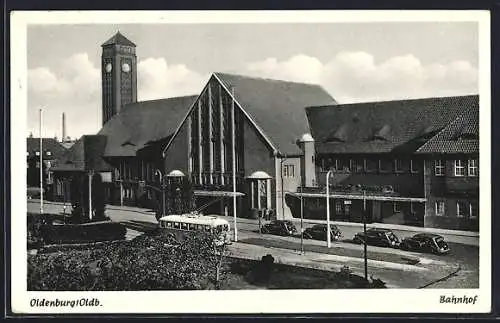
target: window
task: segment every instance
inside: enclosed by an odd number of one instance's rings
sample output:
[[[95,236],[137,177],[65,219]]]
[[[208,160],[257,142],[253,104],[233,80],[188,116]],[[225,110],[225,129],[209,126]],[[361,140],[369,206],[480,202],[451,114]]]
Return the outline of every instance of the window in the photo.
[[[379,162],[379,171],[382,172],[389,172],[390,162],[386,160],[380,159]]]
[[[415,206],[416,205],[412,202],[410,202],[410,212],[411,214],[416,213]]]
[[[435,176],[444,176],[445,174],[445,170],[444,161],[442,160],[435,160]]]
[[[364,160],[351,159],[351,170],[358,173],[363,172],[364,168]]]
[[[351,206],[350,202],[352,201],[345,201],[344,206],[344,212],[346,216],[350,216],[351,210]],[[346,202],[349,202],[349,204],[346,204]]]
[[[341,201],[337,201],[335,205],[335,212],[337,215],[342,214],[342,203]]]
[[[174,228],[179,229],[180,227],[180,223],[178,222],[174,222],[173,225]]]
[[[410,169],[411,173],[417,173],[418,171],[417,162],[413,160],[410,160]]]
[[[478,164],[477,159],[470,159],[468,162],[468,175],[471,176],[478,176]]]
[[[397,213],[401,212],[401,207],[399,202],[393,202],[393,213]]]
[[[326,168],[325,161],[324,157],[322,160],[321,158],[321,163],[320,170],[323,172],[327,171]]]
[[[435,210],[436,216],[443,216],[445,212],[445,205],[444,201],[436,201],[435,204]]]
[[[394,172],[401,172],[403,171],[402,166],[402,160],[400,159],[395,159],[394,162]]]
[[[52,155],[50,151],[48,151],[46,152],[47,156],[51,156]]]
[[[40,156],[40,152],[38,151],[36,151],[35,154],[36,156]]]
[[[283,168],[283,177],[289,177],[287,178],[295,177],[295,165],[284,165]]]
[[[469,206],[469,215],[470,219],[477,219],[479,214],[478,205],[478,203],[476,202],[471,202]]]
[[[186,223],[181,223],[181,229],[186,230],[188,230],[188,224]]]
[[[456,214],[458,218],[464,218],[466,214],[465,214],[467,209],[465,203],[461,201],[457,201],[457,214]]]
[[[373,172],[377,170],[377,160],[369,158],[364,160],[365,164],[365,171],[368,172]]]
[[[461,160],[455,160],[454,167],[454,175],[457,176],[465,176],[465,163]]]

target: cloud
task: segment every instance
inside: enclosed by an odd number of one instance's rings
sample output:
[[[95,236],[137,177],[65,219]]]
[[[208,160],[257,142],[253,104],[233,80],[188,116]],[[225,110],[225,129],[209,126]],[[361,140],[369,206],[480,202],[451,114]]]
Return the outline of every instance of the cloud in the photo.
[[[320,84],[334,96],[339,102],[356,102],[454,95],[475,94],[478,90],[478,70],[467,61],[453,61],[446,64],[438,63],[424,64],[416,57],[410,54],[392,57],[378,63],[372,55],[363,51],[353,52],[344,51],[337,54],[324,64],[317,58],[302,54],[293,56],[281,62],[274,58],[268,58],[262,61],[252,62],[246,65],[245,72],[252,75],[295,81]]]
[[[79,137],[84,134],[96,133],[101,128],[101,70],[89,58],[88,53],[77,53],[62,61],[60,65],[53,68],[43,67],[36,67],[28,71],[28,130],[38,137],[38,111],[39,107],[44,107],[44,118],[43,122],[44,136],[53,137],[56,133],[60,139],[62,133],[61,118],[63,111],[66,115],[67,131],[71,137]],[[138,62],[138,100],[147,100],[198,93],[208,78],[191,70],[184,65],[168,65],[164,58],[148,58]]]
[[[318,58],[302,54],[296,55],[282,61],[272,58],[248,63],[235,73],[295,81],[320,84],[340,102],[357,102],[469,94],[478,92],[478,70],[470,62],[461,60],[444,63],[435,63],[423,64],[419,58],[411,54],[392,57],[378,63],[370,53],[360,51],[354,52],[344,51],[336,54],[328,61],[322,62]],[[100,67],[92,62],[87,53],[78,53],[62,61],[59,66],[50,68],[42,66],[28,70],[28,129],[38,136],[38,107],[44,107],[44,136],[61,135],[61,115],[65,111],[68,133],[72,137],[95,133],[101,128],[101,76]],[[199,93],[210,75],[199,73],[182,64],[170,64],[162,57],[150,57],[138,62],[138,100],[146,100]]]
[[[138,100],[148,100],[176,96],[195,94],[199,93],[207,80],[209,76],[204,76],[196,72],[189,69],[183,64],[169,66],[164,58],[148,58],[138,63]]]

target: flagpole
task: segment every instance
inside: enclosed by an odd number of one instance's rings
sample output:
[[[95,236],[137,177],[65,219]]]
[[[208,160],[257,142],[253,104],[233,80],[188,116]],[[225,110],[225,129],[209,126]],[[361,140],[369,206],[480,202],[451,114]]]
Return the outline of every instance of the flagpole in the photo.
[[[39,162],[40,176],[40,213],[42,214],[44,213],[43,208],[43,154],[42,125],[42,108],[40,108],[39,111],[39,125],[40,139],[39,137],[40,143],[40,158]]]
[[[235,125],[236,127],[235,119],[235,114],[234,93],[234,89],[235,88],[231,87],[231,94],[232,96],[231,105],[232,137],[232,171],[233,193],[233,210],[234,232],[234,241],[238,241],[237,234],[237,218],[236,211],[237,213],[236,200],[236,160],[235,137]]]

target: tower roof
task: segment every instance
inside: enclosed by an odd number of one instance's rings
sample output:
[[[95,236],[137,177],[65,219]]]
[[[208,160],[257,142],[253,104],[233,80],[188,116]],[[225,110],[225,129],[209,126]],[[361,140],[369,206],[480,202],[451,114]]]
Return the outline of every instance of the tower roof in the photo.
[[[102,46],[104,46],[116,44],[131,46],[136,47],[136,44],[135,44],[124,36],[118,31],[117,33],[101,45]]]

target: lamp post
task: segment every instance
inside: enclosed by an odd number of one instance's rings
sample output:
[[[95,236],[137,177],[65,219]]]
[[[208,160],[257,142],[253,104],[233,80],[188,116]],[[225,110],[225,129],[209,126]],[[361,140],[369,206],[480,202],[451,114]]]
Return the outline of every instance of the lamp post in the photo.
[[[329,190],[329,181],[332,170],[329,170],[326,175],[326,197],[327,217],[327,247],[330,248],[331,246],[330,226],[330,201]]]
[[[40,139],[39,137],[40,143],[40,150],[39,154],[40,160],[39,158],[40,179],[40,213],[42,214],[44,213],[43,206],[43,146],[42,125],[42,108],[40,108],[39,111],[39,125]]]
[[[364,188],[363,191],[363,230],[365,239],[364,240],[364,272],[365,280],[368,281],[368,277],[367,260],[367,253],[366,224],[366,196]]]
[[[93,215],[92,217],[92,210],[93,212],[92,205],[92,180],[94,173],[94,171],[89,169],[88,178],[89,183],[88,181],[89,193],[88,191],[89,197],[89,218],[92,222]]]
[[[158,168],[155,173],[155,175],[159,175],[161,183],[162,191],[162,216],[163,216],[167,215],[165,214],[166,210],[165,205],[166,198],[165,197],[165,183],[164,178],[162,173]]]
[[[301,254],[304,254],[303,234],[304,233],[303,224],[303,196],[302,191],[303,193],[302,186],[300,186],[300,194],[301,212],[301,220],[300,224],[301,228]]]

